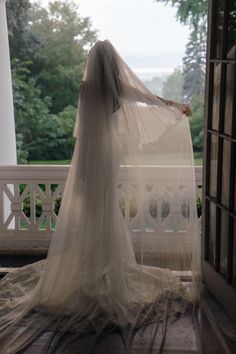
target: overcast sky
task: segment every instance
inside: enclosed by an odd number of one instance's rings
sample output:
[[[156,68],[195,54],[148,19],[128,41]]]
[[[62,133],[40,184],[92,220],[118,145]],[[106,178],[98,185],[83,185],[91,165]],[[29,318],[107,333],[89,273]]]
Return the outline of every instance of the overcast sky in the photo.
[[[175,19],[176,9],[170,6],[155,2],[155,0],[76,0],[79,6],[81,15],[90,17],[93,27],[98,30],[98,35],[99,39],[109,39],[128,63],[133,67],[140,68],[145,68],[148,70],[158,66],[164,70],[169,69],[181,64],[181,60],[184,54],[185,47],[189,32],[188,27],[181,24]],[[42,4],[47,4],[50,0],[42,0]]]

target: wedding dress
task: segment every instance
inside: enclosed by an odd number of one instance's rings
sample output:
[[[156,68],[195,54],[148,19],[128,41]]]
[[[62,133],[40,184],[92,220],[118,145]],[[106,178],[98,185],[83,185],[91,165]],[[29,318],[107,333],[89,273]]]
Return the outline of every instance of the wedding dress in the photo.
[[[4,277],[0,284],[0,353],[15,353],[24,348],[47,330],[51,333],[45,352],[52,353],[65,342],[63,335],[69,332],[73,333],[72,340],[88,332],[97,334],[110,325],[132,333],[152,322],[161,323],[167,316],[167,307],[170,315],[181,301],[194,303],[197,295],[196,285],[199,274],[199,237],[198,222],[195,204],[195,180],[191,139],[188,120],[179,112],[151,94],[119,56],[109,41],[98,41],[90,51],[79,98],[78,114],[74,131],[76,141],[71,165],[65,187],[55,233],[52,239],[47,259],[21,268]],[[166,207],[169,211],[163,223],[159,223],[152,238],[147,231],[150,226],[146,207],[155,168],[165,171],[165,188],[156,192],[158,200],[167,198]],[[130,225],[125,222],[122,210],[119,188],[124,195],[129,195],[130,209],[135,209],[129,218],[136,227],[135,247]],[[175,271],[192,273],[192,281],[189,287],[184,286]],[[123,189],[119,176],[121,169],[127,186]],[[152,166],[144,166],[145,160],[152,155]],[[171,238],[170,246],[164,241]],[[164,213],[157,206],[157,213]],[[149,240],[152,247],[147,249]],[[158,178],[155,182],[158,189]]]

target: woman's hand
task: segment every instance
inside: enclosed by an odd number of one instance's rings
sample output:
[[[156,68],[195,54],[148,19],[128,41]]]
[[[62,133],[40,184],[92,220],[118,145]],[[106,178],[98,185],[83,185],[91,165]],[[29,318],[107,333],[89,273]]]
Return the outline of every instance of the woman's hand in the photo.
[[[191,111],[189,105],[180,103],[178,102],[170,101],[169,100],[167,104],[175,108],[185,115],[187,118],[191,113]]]
[[[170,100],[161,98],[162,97],[156,96],[158,98],[164,102],[168,105],[172,107],[174,107],[182,113],[188,117],[191,113],[191,111],[189,106],[190,105],[184,104]]]
[[[167,100],[166,99],[166,103],[170,106],[174,107],[182,113],[188,117],[191,113],[191,111],[189,105],[173,101]]]
[[[188,117],[191,113],[191,111],[189,105],[185,104],[181,104],[181,107],[182,113]]]

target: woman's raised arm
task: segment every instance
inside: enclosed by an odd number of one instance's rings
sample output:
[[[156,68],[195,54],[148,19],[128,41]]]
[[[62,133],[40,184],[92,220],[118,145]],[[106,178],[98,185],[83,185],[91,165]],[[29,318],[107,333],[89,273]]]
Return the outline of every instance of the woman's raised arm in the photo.
[[[147,104],[158,105],[158,102],[156,98],[158,98],[160,104],[160,101],[165,104],[171,107],[175,108],[187,116],[189,116],[191,112],[189,106],[186,104],[184,104],[166,99],[150,93],[144,92],[140,89],[135,88],[131,86],[124,88],[123,93],[125,96],[134,101],[142,102]]]

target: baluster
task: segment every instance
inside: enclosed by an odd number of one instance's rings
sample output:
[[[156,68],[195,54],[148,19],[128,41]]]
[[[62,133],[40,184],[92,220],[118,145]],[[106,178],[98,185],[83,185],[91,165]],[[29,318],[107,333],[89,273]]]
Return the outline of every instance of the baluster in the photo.
[[[159,191],[159,187],[157,190],[157,226],[161,225],[162,223],[162,211],[163,201],[164,201],[162,196],[160,192]],[[164,189],[164,186],[163,187]]]
[[[171,197],[170,208],[170,215],[172,215],[174,221],[173,226],[173,231],[176,232],[178,231],[178,219],[181,213],[181,208],[180,195],[180,191],[179,193],[178,188],[177,185],[174,189],[172,199]]]
[[[46,215],[46,228],[48,231],[51,230],[51,221],[52,207],[53,209],[51,198],[51,186],[50,182],[46,182],[45,185],[46,188],[45,193],[44,207],[43,208]]]
[[[19,213],[21,209],[21,205],[19,202],[19,185],[18,183],[14,183],[12,189],[12,185],[7,187],[9,188],[9,190],[13,192],[13,198],[14,199],[10,200],[11,211],[15,216],[15,228],[18,232],[20,229],[20,217]]]
[[[146,229],[145,224],[145,219],[146,205],[145,190],[145,186],[142,186],[140,189],[139,196],[138,211],[140,218],[141,233],[140,238],[141,257],[140,262],[141,260],[141,264],[143,264],[143,256],[144,252],[143,248],[145,233]]]
[[[30,229],[33,230],[37,230],[36,215],[36,196],[35,194],[36,184],[31,182],[29,183],[30,203]]]
[[[130,200],[129,193],[125,193],[124,195],[125,205],[125,219],[128,225],[129,225],[130,221]]]
[[[3,185],[4,184],[0,183],[0,231],[4,230],[3,229],[4,221],[4,200],[3,189]]]

